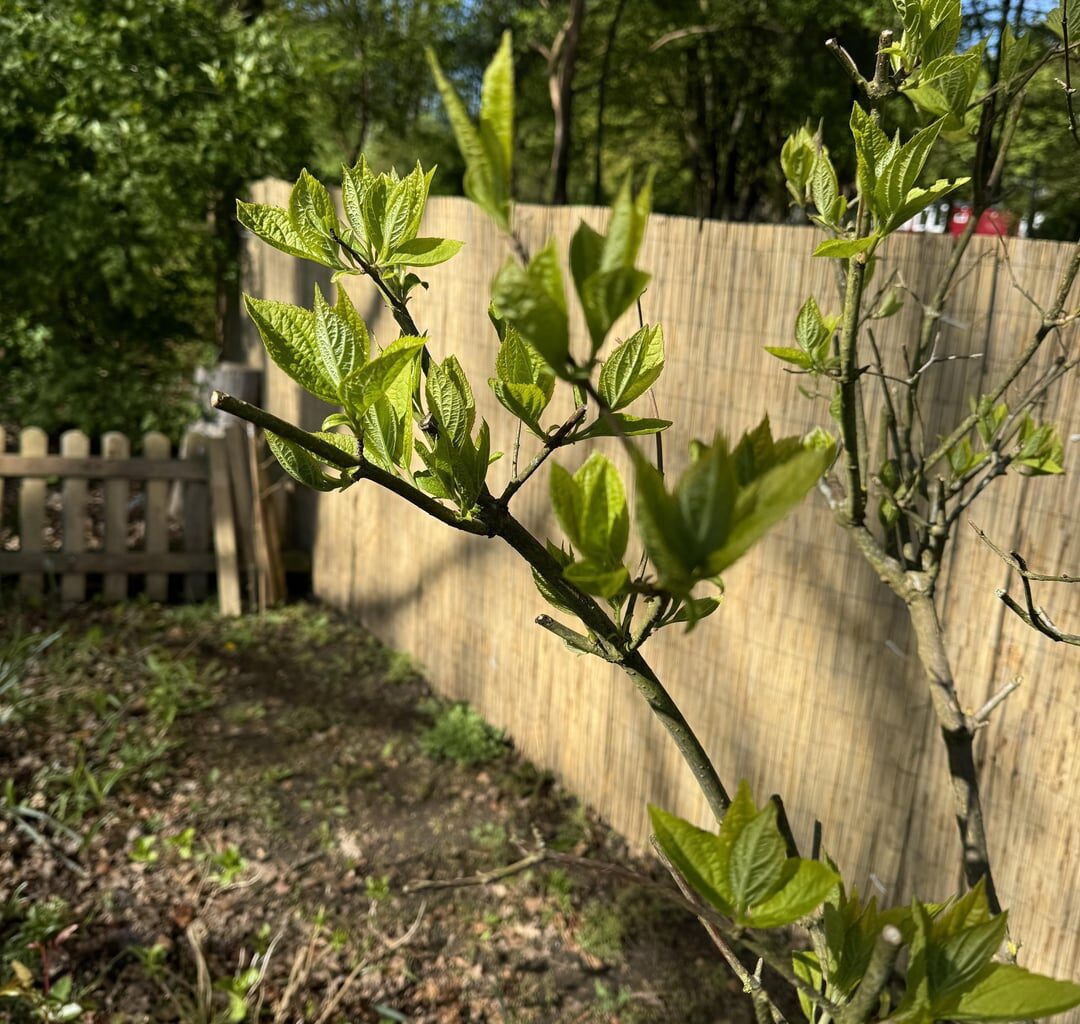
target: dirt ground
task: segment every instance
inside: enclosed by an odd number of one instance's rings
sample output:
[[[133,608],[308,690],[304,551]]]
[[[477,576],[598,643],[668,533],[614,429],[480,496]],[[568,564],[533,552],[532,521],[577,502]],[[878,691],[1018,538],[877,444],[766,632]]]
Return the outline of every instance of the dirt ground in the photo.
[[[691,917],[640,888],[596,874],[542,865],[486,884],[407,894],[410,881],[467,877],[512,863],[537,846],[626,863],[626,849],[614,835],[467,709],[438,702],[409,660],[323,607],[303,603],[259,617],[222,621],[210,607],[163,608],[137,602],[53,617],[0,609],[0,994],[0,1021],[73,1020],[103,1024],[180,1021],[185,1024],[414,1022],[745,1022],[750,1006]],[[654,864],[634,865],[660,878]]]

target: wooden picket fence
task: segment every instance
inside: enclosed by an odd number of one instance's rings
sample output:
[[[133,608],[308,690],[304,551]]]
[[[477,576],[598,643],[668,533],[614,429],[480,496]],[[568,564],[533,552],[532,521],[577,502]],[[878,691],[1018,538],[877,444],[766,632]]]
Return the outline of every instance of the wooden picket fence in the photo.
[[[54,587],[64,605],[86,600],[89,577],[100,576],[100,594],[106,602],[126,599],[141,578],[146,596],[158,602],[170,598],[170,576],[182,576],[182,599],[195,602],[209,595],[209,573],[215,573],[221,613],[240,614],[246,597],[250,606],[264,607],[283,596],[284,584],[278,527],[265,496],[270,488],[256,435],[238,424],[219,435],[191,431],[176,458],[166,436],[152,431],[142,438],[141,455],[133,456],[131,440],[120,432],[102,434],[97,455],[91,455],[91,438],[76,429],[62,434],[58,453],[50,453],[46,432],[33,426],[19,431],[17,453],[7,453],[5,432],[0,428],[0,510],[6,480],[19,479],[16,514],[18,550],[0,550],[0,578],[17,576],[21,595],[39,598]],[[91,483],[100,481],[102,538],[99,546],[88,545]],[[50,481],[59,481],[59,546],[45,539]],[[141,542],[131,543],[130,528],[133,485],[143,485],[140,518],[144,523]],[[182,540],[178,546],[170,543],[170,519],[179,523]]]

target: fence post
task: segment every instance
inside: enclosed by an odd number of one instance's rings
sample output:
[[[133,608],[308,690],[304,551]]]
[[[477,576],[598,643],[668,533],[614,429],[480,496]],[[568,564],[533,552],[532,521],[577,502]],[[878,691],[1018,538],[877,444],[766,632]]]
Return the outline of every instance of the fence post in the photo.
[[[128,479],[119,478],[107,480],[104,485],[105,507],[105,553],[122,556],[127,550],[128,509],[130,491]],[[126,436],[118,432],[106,432],[102,438],[102,454],[104,458],[121,460],[130,457],[130,442]],[[126,599],[128,591],[128,575],[122,572],[105,573],[103,589],[104,600],[117,601]]]
[[[226,440],[222,435],[208,438],[210,461],[210,481],[213,517],[214,542],[217,570],[217,585],[220,613],[225,616],[239,616],[242,611],[240,584],[238,570],[237,547],[226,445]]]
[[[203,553],[209,550],[209,488],[205,481],[189,480],[182,484],[182,515],[184,551]],[[200,431],[193,429],[186,434],[182,445],[181,458],[195,460],[208,458],[207,436]],[[208,590],[207,574],[203,573],[188,573],[184,579],[184,596],[186,601],[195,602],[205,600]]]
[[[43,551],[43,540],[46,482],[42,477],[21,480],[19,502],[19,519],[20,551],[26,554],[37,554]],[[43,456],[48,454],[48,438],[44,431],[36,427],[22,429],[20,436],[20,454],[26,456]],[[20,577],[20,592],[27,597],[41,596],[43,592],[43,573],[39,570],[23,572]]]
[[[167,511],[169,481],[164,478],[151,478],[146,481],[146,501],[145,512],[146,520],[145,549],[148,554],[167,553],[169,548]],[[143,453],[146,458],[168,459],[171,453],[171,443],[164,434],[154,431],[143,435]],[[161,602],[168,599],[168,575],[164,573],[147,573],[146,578],[146,592],[149,600]]]
[[[85,528],[86,524],[88,483],[85,478],[67,477],[62,482],[62,549],[64,553],[80,554],[86,550]],[[60,436],[60,455],[67,457],[87,457],[90,453],[90,442],[86,434],[73,428]],[[86,593],[86,578],[85,573],[63,573],[61,580],[61,599],[64,605],[84,601]]]

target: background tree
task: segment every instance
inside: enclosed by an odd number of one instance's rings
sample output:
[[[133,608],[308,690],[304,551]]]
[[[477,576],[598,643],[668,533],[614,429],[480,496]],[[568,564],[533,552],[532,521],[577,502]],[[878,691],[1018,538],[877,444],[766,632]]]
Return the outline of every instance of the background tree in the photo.
[[[276,19],[221,0],[50,0],[45,4],[15,1],[0,16],[0,152],[0,232],[8,241],[0,258],[0,344],[5,370],[0,420],[35,423],[53,431],[74,425],[93,433],[108,429],[179,431],[192,413],[187,384],[194,364],[225,339],[238,270],[230,201],[256,177],[291,172],[308,151],[306,117],[298,99],[302,77]]]

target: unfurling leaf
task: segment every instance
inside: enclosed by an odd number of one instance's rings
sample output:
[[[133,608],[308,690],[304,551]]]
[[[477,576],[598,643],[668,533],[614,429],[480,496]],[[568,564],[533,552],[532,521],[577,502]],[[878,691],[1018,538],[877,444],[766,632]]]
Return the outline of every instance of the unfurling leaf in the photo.
[[[511,259],[503,267],[493,284],[493,301],[499,313],[543,358],[558,376],[568,376],[569,334],[566,300],[554,238],[524,268]]]
[[[325,473],[314,456],[301,446],[266,430],[265,434],[269,448],[279,463],[289,475],[306,486],[319,491],[331,491],[341,487],[341,483]]]
[[[397,339],[378,356],[357,369],[342,381],[340,388],[342,403],[355,420],[361,419],[370,407],[386,394],[396,379],[419,353],[426,343],[426,338],[403,336]]]
[[[570,253],[571,272],[590,332],[593,353],[597,352],[614,323],[639,297],[648,283],[649,275],[637,269],[634,265],[644,234],[651,206],[651,189],[652,177],[651,173],[635,198],[632,193],[629,175],[625,180],[613,203],[607,233],[603,235],[582,222],[572,238]]]
[[[488,213],[503,231],[510,231],[511,194],[510,190],[514,99],[511,35],[508,31],[503,37],[500,47],[484,75],[479,120],[474,124],[456,90],[444,74],[434,53],[430,48],[426,51],[428,62],[443,100],[457,143],[466,164],[464,187],[467,196]]]

